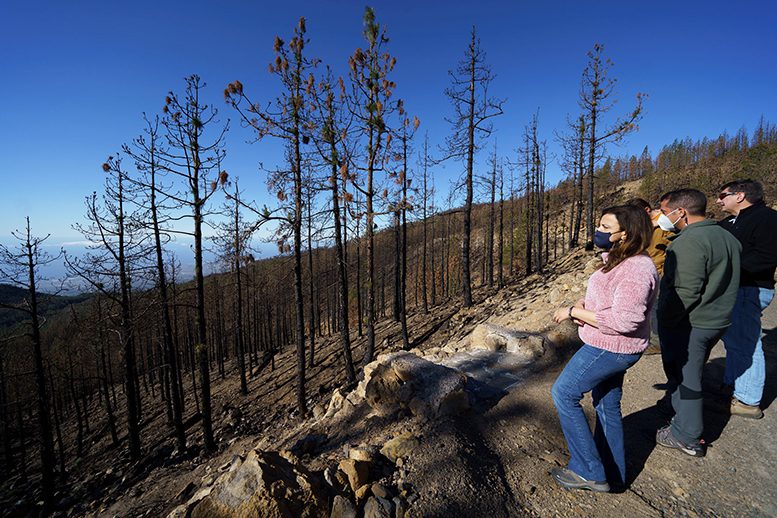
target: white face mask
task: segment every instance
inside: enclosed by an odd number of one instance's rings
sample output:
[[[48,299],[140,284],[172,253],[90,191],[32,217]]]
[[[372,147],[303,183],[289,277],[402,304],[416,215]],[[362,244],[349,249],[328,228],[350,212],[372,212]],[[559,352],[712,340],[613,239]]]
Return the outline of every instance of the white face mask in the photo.
[[[677,232],[676,223],[679,222],[682,217],[678,218],[677,220],[673,222],[669,219],[668,215],[661,214],[658,219],[657,222],[658,225],[662,230],[672,232]],[[675,209],[668,214],[671,214],[679,209]]]

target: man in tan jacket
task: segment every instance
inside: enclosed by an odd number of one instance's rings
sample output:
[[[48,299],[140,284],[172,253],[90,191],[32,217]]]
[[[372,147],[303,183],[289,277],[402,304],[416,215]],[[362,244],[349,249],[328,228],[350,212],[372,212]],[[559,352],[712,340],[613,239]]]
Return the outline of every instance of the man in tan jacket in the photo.
[[[641,198],[633,198],[625,204],[633,206],[643,209],[651,218],[653,225],[653,231],[650,244],[646,251],[652,260],[658,272],[660,279],[663,275],[664,271],[664,264],[667,248],[671,242],[668,238],[673,233],[659,228],[657,221],[661,213],[659,209],[652,209],[649,203],[645,200]],[[651,317],[651,335],[649,348],[645,350],[644,354],[660,354],[661,351],[658,336],[656,310],[657,305],[654,305]]]

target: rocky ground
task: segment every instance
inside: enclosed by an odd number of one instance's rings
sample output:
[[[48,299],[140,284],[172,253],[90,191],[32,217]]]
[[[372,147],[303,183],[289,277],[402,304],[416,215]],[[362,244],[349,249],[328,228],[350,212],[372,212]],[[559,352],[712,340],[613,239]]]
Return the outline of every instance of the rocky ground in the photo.
[[[577,345],[574,326],[553,326],[549,318],[554,308],[580,298],[597,259],[580,251],[557,262],[546,276],[533,276],[499,291],[480,290],[476,307],[457,311],[453,304],[435,308],[430,315],[413,314],[409,323],[415,346],[410,352],[398,352],[398,325],[385,321],[378,329],[381,356],[366,368],[357,388],[344,387],[336,341],[320,345],[319,366],[312,371],[309,387],[316,388],[311,399],[312,415],[303,421],[293,411],[293,352],[278,356],[274,372],[269,365],[251,381],[251,395],[240,399],[234,380],[217,383],[214,397],[218,411],[219,454],[205,458],[196,447],[187,452],[172,452],[163,432],[157,436],[147,460],[134,466],[106,458],[97,440],[91,468],[74,484],[67,515],[112,516],[330,516],[335,517],[472,516],[777,516],[777,496],[772,475],[777,468],[777,416],[771,407],[777,393],[777,303],[764,316],[768,388],[764,399],[765,419],[753,421],[727,415],[727,398],[718,392],[724,365],[722,345],[717,345],[705,370],[705,441],[710,445],[706,458],[697,459],[655,446],[655,431],[666,422],[653,405],[662,392],[653,386],[663,381],[660,356],[644,356],[626,375],[623,405],[629,475],[628,488],[616,493],[600,494],[562,490],[553,483],[548,471],[567,462],[567,450],[550,397],[550,386]],[[593,418],[589,399],[583,405]]]

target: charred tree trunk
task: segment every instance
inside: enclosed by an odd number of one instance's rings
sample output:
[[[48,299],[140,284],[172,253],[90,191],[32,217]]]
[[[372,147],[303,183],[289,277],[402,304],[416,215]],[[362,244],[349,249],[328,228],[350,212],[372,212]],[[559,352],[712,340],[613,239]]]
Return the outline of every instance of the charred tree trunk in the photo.
[[[401,178],[402,191],[401,210],[401,250],[400,305],[400,319],[403,343],[403,350],[409,350],[410,348],[407,321],[407,297],[406,293],[407,273],[407,222],[406,217],[407,213],[408,201],[407,151],[408,142],[407,127],[407,122],[403,127],[403,168]]]
[[[310,311],[309,314],[309,367],[312,368],[315,366],[315,345],[316,323],[316,301],[314,283],[314,270],[312,240],[312,193],[313,187],[312,182],[312,178],[308,178],[308,184],[306,192],[307,224],[307,262],[309,278],[308,294]]]
[[[31,235],[29,217],[26,221],[26,234],[25,249],[28,271],[29,314],[31,318],[31,329],[36,388],[41,464],[41,485],[45,508],[50,509],[54,502],[54,451],[49,412],[49,403],[46,385],[40,328],[36,281],[37,255],[37,248]]]

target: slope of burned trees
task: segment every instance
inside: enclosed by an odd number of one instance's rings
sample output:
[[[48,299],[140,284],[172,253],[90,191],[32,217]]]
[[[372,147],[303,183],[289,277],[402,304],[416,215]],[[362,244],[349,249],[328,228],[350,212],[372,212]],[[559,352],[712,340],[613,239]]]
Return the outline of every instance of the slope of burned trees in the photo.
[[[652,158],[647,148],[639,157],[607,158],[605,145],[632,133],[641,114],[641,96],[633,112],[612,122],[605,118],[613,94],[601,45],[591,52],[580,97],[581,112],[558,137],[565,152],[558,160],[568,177],[556,186],[547,185],[546,172],[551,161],[538,112],[530,117],[526,127],[491,142],[489,120],[503,111],[502,100],[489,98],[485,88],[493,79],[473,29],[466,39],[468,46],[447,93],[454,104],[453,134],[442,157],[436,155],[427,133],[421,143],[417,131],[423,125],[398,96],[388,35],[372,9],[365,10],[362,46],[353,52],[341,77],[310,54],[304,18],[297,23],[288,42],[277,36],[269,75],[279,89],[273,98],[252,99],[240,80],[227,85],[221,115],[209,99],[213,93],[196,74],[186,79],[182,92],[167,94],[159,116],[144,116],[141,134],[95,169],[106,177],[103,190],[86,197],[86,219],[75,226],[92,245],[86,257],[66,256],[71,274],[90,286],[89,294],[53,315],[37,295],[38,268],[46,262],[32,227],[20,235],[20,249],[0,249],[0,283],[15,282],[14,298],[0,305],[21,315],[4,329],[0,351],[0,452],[4,511],[19,514],[73,507],[75,498],[108,498],[109,491],[127,491],[159,463],[193,464],[241,437],[254,435],[313,411],[322,394],[357,380],[361,367],[393,340],[408,348],[422,343],[456,309],[533,272],[542,274],[548,262],[588,239],[596,208],[615,201],[622,183],[641,179],[641,193],[653,202],[660,192],[686,184],[708,189],[726,179],[749,176],[772,186],[777,156],[777,129],[763,120],[755,131],[698,142],[677,141]],[[263,207],[240,192],[236,172],[225,171],[224,114],[237,115],[248,138],[281,142],[286,161],[263,171],[263,178],[278,201]],[[461,178],[443,193],[435,175],[441,161],[451,158],[464,164]],[[278,242],[278,257],[256,260],[250,247],[258,229]],[[171,241],[190,243],[195,273],[184,273]],[[216,248],[218,274],[204,275],[203,247]],[[278,355],[294,355],[294,371],[274,368]],[[285,401],[283,408],[266,407],[268,392]],[[477,154],[493,144],[491,156],[481,166]],[[203,228],[217,227],[217,237],[208,243]]]

